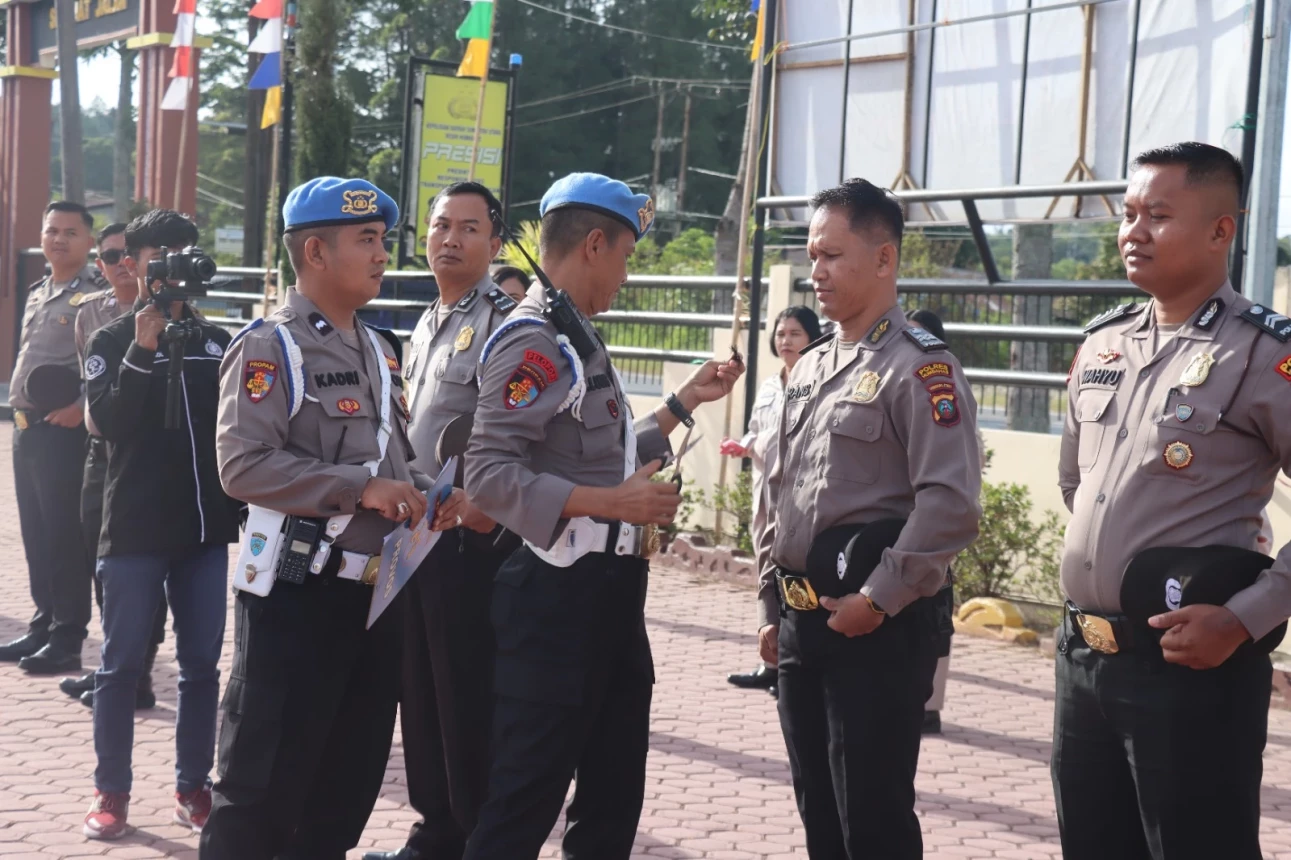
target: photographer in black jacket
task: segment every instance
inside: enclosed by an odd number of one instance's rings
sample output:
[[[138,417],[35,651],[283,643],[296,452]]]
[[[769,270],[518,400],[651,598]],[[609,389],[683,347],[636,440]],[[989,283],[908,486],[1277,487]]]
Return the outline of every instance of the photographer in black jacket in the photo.
[[[95,798],[83,827],[88,839],[114,839],[127,832],[136,685],[144,665],[157,605],[164,591],[173,614],[180,675],[178,685],[176,822],[200,832],[210,810],[209,774],[213,763],[220,658],[225,628],[227,588],[227,544],[238,539],[236,507],[221,489],[215,455],[220,362],[231,335],[195,314],[184,300],[168,301],[165,314],[153,297],[163,284],[146,277],[149,262],[197,242],[197,230],[191,221],[171,210],[155,210],[132,221],[126,229],[127,256],[141,283],[135,310],[96,332],[88,345],[84,371],[90,415],[110,447],[98,568],[104,591],[102,656],[94,694]],[[171,321],[185,324],[178,393],[178,428],[166,428],[168,380],[175,330],[166,331]]]

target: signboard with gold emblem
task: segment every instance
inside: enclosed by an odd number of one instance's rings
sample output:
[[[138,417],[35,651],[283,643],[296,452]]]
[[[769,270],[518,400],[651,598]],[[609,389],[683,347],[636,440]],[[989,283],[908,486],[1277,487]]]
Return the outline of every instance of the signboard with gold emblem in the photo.
[[[78,48],[84,50],[137,35],[140,21],[140,0],[75,0],[76,35]],[[43,59],[51,64],[57,52],[57,17],[54,0],[38,0],[32,7],[32,64],[40,64]]]

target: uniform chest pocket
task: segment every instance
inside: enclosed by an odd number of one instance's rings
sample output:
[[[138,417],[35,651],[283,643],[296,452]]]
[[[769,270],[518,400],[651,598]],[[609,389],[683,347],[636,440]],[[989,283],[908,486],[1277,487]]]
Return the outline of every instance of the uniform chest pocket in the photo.
[[[879,475],[881,450],[876,443],[881,439],[885,416],[878,408],[845,402],[833,404],[828,425],[829,437],[824,466],[826,477],[866,484],[873,484]]]
[[[1174,398],[1164,412],[1153,419],[1152,441],[1144,452],[1141,467],[1150,475],[1158,476],[1165,475],[1177,480],[1201,475],[1189,468],[1195,456],[1203,456],[1208,465],[1217,466],[1229,461],[1227,465],[1240,470],[1243,461],[1249,454],[1242,445],[1215,445],[1211,440],[1217,431],[1222,432],[1219,405]]]
[[[1079,392],[1075,410],[1079,433],[1078,464],[1081,472],[1089,472],[1097,462],[1103,446],[1103,438],[1108,428],[1116,423],[1116,411],[1115,390],[1092,389]]]
[[[319,420],[320,456],[328,462],[349,463],[374,458],[377,452],[374,427],[376,418],[372,405],[351,392],[340,391],[319,395],[319,406],[323,414]],[[396,392],[392,406],[392,417],[398,409]],[[299,421],[305,418],[303,411],[294,421]]]

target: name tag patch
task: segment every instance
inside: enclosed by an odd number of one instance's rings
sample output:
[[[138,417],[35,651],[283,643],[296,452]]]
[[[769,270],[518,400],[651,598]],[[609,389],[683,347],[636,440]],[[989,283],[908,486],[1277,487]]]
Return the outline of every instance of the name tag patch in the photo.
[[[785,396],[788,403],[792,403],[806,400],[810,398],[814,387],[814,383],[801,383],[790,385],[786,390]]]
[[[1118,386],[1124,375],[1124,369],[1089,368],[1082,371],[1081,380],[1081,385],[1098,385],[1112,387]]]
[[[317,373],[314,375],[315,385],[319,388],[338,386],[357,386],[361,383],[358,371],[342,371],[338,372]]]

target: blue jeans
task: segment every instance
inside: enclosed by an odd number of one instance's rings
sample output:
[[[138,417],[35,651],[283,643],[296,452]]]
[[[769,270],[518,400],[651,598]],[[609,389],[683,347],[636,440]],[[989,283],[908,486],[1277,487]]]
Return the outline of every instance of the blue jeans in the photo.
[[[98,573],[104,588],[103,624],[104,632],[100,667],[96,673],[94,705],[94,738],[97,761],[94,786],[102,793],[131,791],[135,693],[153,631],[154,619],[164,591],[173,615],[177,657],[180,668],[176,727],[177,791],[190,792],[206,785],[213,763],[219,684],[218,663],[222,649],[226,620],[227,544],[203,544],[177,554],[111,555],[98,559]]]

